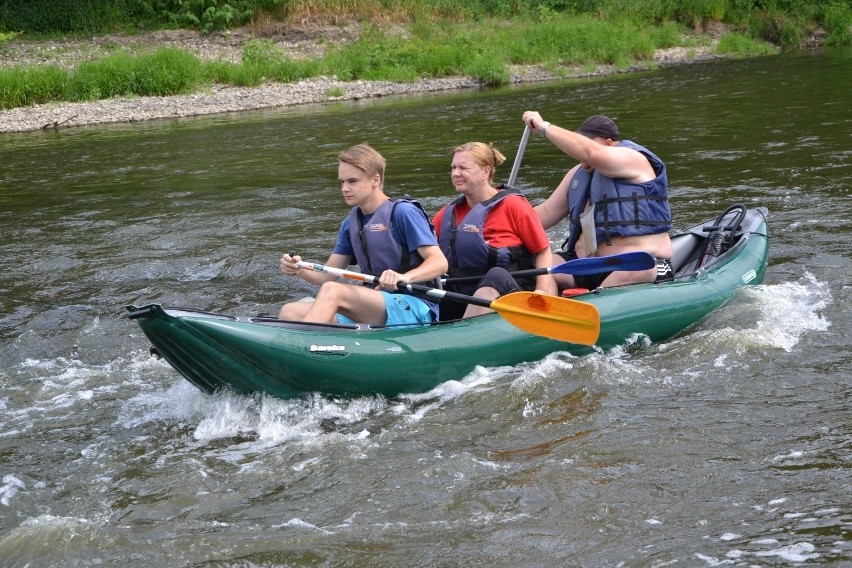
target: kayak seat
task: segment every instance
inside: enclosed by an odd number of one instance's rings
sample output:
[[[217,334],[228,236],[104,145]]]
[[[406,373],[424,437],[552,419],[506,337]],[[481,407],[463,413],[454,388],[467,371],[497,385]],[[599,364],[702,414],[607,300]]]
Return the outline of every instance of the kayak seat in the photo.
[[[673,274],[675,278],[690,274],[696,270],[706,241],[704,236],[691,232],[676,235],[672,240],[673,253],[671,261]]]

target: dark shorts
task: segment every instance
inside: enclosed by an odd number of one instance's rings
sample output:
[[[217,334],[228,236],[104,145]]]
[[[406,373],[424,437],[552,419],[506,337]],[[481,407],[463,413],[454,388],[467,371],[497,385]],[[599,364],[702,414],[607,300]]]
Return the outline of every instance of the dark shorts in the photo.
[[[502,268],[496,267],[489,270],[476,286],[477,288],[488,287],[494,288],[500,296],[513,292],[522,290],[522,288],[509,272]],[[462,318],[468,304],[451,300],[443,299],[440,305],[440,319],[443,321],[458,319]]]
[[[501,267],[496,267],[489,270],[479,283],[477,288],[488,287],[494,288],[502,296],[512,292],[520,291],[522,288],[510,273]]]
[[[574,276],[575,287],[593,290],[599,287],[602,283],[612,272],[606,272],[602,273],[582,276]],[[673,279],[673,273],[671,263],[669,259],[656,259],[657,276],[654,282],[659,282]],[[573,254],[562,252],[555,253],[566,261],[576,258]]]

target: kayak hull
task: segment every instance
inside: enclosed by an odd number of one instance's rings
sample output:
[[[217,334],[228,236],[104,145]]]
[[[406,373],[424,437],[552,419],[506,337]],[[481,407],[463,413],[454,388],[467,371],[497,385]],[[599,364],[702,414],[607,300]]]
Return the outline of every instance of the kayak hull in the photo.
[[[743,210],[742,218],[731,236],[730,249],[701,263],[710,232],[704,229],[726,223],[737,212],[695,226],[673,237],[678,265],[674,281],[600,289],[572,298],[596,305],[601,317],[601,333],[594,347],[556,341],[528,334],[495,314],[427,326],[373,327],[362,325],[345,326],[286,322],[266,317],[239,317],[157,305],[127,308],[153,346],[152,351],[166,359],[181,375],[208,394],[226,388],[243,394],[264,393],[286,399],[316,392],[333,396],[394,395],[425,392],[444,382],[462,379],[478,366],[495,367],[537,361],[558,350],[577,355],[614,348],[642,335],[652,342],[661,342],[685,331],[728,302],[740,287],[762,283],[768,260],[768,229],[764,209]]]

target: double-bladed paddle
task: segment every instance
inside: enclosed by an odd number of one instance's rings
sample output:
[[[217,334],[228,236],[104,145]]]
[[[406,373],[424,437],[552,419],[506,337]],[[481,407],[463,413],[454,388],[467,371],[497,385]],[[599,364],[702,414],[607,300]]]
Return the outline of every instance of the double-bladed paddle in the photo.
[[[523,270],[510,272],[513,277],[536,276],[546,274],[567,274],[581,276],[614,271],[637,271],[650,269],[656,267],[656,260],[654,256],[646,252],[629,252],[614,255],[598,257],[590,257],[574,259],[552,267]],[[440,280],[442,284],[451,283],[471,282],[481,280],[483,275],[478,276],[458,277],[452,277]]]
[[[594,345],[600,334],[600,317],[597,309],[593,304],[534,292],[513,292],[492,301],[416,284],[399,284],[399,291],[415,295],[420,295],[439,300],[444,298],[460,302],[482,306],[492,309],[514,326],[530,334],[578,344]],[[320,264],[298,261],[297,265],[301,268],[330,274],[349,279],[370,283],[378,281],[375,276],[349,271]]]

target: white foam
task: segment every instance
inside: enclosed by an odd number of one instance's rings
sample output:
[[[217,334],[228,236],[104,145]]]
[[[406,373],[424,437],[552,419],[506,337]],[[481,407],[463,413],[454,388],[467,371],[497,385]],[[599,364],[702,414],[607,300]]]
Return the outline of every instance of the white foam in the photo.
[[[298,518],[293,518],[282,524],[278,525],[273,528],[280,528],[289,527],[300,528],[319,531],[325,534],[335,534],[330,531],[321,528],[311,523],[309,523]]]
[[[734,564],[734,560],[721,560],[717,558],[697,553],[695,555],[698,559],[703,561],[710,566],[716,566],[729,565]]]
[[[197,425],[193,434],[195,440],[210,440],[235,436],[250,431],[258,426],[258,415],[255,409],[251,408],[252,404],[252,399],[245,397],[224,396],[219,398],[220,403],[216,408],[210,409]]]
[[[128,428],[132,428],[162,420],[179,420],[194,421],[203,416],[210,398],[186,381],[181,380],[176,382],[167,389],[141,393],[129,399],[122,405],[122,409],[116,420],[116,424]]]
[[[820,554],[814,552],[815,548],[813,544],[806,542],[802,542],[786,546],[781,547],[777,549],[765,551],[759,551],[754,554],[760,557],[767,557],[776,556],[791,562],[802,562],[819,558]]]
[[[294,471],[299,472],[303,471],[306,468],[317,464],[320,462],[319,458],[311,458],[298,463],[293,465],[292,468]]]
[[[89,524],[88,520],[84,518],[67,517],[46,514],[36,517],[28,518],[21,523],[20,527],[37,527],[41,526],[54,527],[61,527],[74,526],[80,524]]]
[[[796,451],[791,451],[787,454],[783,455],[778,455],[774,456],[771,460],[773,462],[779,462],[789,460],[797,460],[803,458],[805,454],[803,451],[795,450]]]
[[[672,376],[665,372],[665,367],[660,365],[654,357],[637,357],[629,351],[634,343],[617,347],[606,353],[597,352],[577,359],[574,366],[578,376],[586,376],[593,377],[596,382],[612,385],[639,385],[652,383],[667,384],[671,382]]]
[[[490,461],[484,461],[479,459],[473,458],[472,462],[489,468],[493,470],[500,470],[509,469],[510,467],[509,465],[505,465]]]
[[[243,462],[245,452],[256,451],[290,441],[334,443],[342,436],[351,440],[362,439],[370,435],[368,429],[345,434],[345,426],[359,421],[390,407],[383,397],[363,397],[351,399],[334,399],[318,396],[301,399],[285,400],[267,395],[244,396],[226,390],[211,395],[203,393],[186,381],[178,381],[166,390],[141,393],[125,402],[117,422],[128,429],[159,421],[178,421],[194,424],[193,439],[202,447],[217,439],[240,438],[239,442],[222,449],[215,450],[217,457],[228,461]],[[334,436],[328,436],[327,422],[333,423],[337,430]]]
[[[27,420],[28,416],[35,415],[40,418],[53,410],[62,410],[67,414],[67,409],[81,404],[88,405],[100,394],[117,391],[118,386],[112,382],[117,374],[116,370],[124,364],[121,360],[116,360],[100,365],[93,365],[74,357],[57,357],[53,359],[39,359],[30,357],[18,362],[19,368],[27,369],[27,375],[32,375],[39,380],[39,388],[31,393],[32,398],[28,405],[17,412],[19,420]],[[4,430],[8,429],[8,425],[4,425]]]
[[[13,499],[20,490],[26,489],[25,483],[18,478],[11,474],[8,474],[3,477],[2,483],[4,484],[0,488],[0,504],[8,507]]]
[[[745,336],[753,344],[771,346],[790,352],[805,334],[815,331],[825,331],[831,326],[831,322],[822,312],[830,303],[832,299],[827,283],[818,282],[812,274],[805,273],[803,282],[788,282],[772,285],[763,285],[744,289],[744,293],[757,299],[760,315],[754,328]]]
[[[441,383],[427,392],[415,394],[403,394],[399,398],[414,404],[416,409],[412,412],[407,404],[396,404],[389,408],[398,416],[405,416],[412,421],[419,421],[432,411],[442,407],[449,401],[458,399],[470,392],[482,390],[489,388],[497,378],[508,372],[512,372],[514,368],[510,367],[489,368],[478,366],[461,381],[451,380]]]

